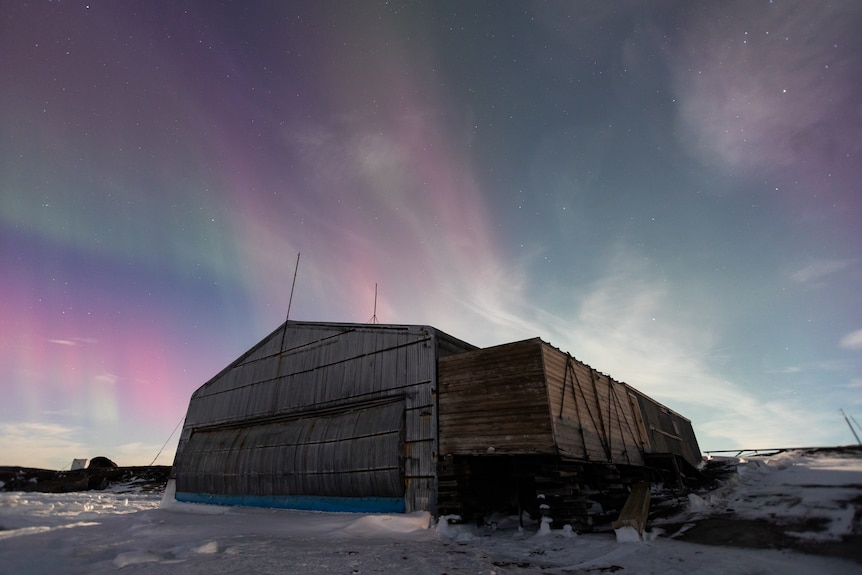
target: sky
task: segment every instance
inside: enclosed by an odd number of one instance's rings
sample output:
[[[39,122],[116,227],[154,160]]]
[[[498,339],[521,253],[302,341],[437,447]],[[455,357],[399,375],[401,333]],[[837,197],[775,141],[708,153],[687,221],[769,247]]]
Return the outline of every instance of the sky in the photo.
[[[839,409],[862,421],[862,139],[862,4],[851,1],[556,2],[104,1],[13,2],[0,13],[0,387],[0,464],[63,468],[75,457],[107,456],[121,465],[170,464],[191,393],[286,320],[293,320],[431,325],[478,347],[539,337],[620,381],[630,384],[691,419],[702,450],[854,444],[855,440]]]

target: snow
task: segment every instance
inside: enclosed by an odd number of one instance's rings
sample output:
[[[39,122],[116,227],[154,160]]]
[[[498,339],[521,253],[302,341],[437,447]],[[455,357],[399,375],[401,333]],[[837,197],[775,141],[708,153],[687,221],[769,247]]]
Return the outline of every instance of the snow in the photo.
[[[862,491],[862,460],[858,454],[830,455],[795,451],[762,458],[740,459],[736,477],[705,497],[689,494],[689,519],[717,513],[732,514],[737,517],[751,520],[764,519],[785,525],[810,524],[813,529],[789,532],[791,536],[818,541],[836,541],[854,532],[854,523],[860,520],[855,516],[860,513],[860,495]]]
[[[625,543],[637,542],[641,540],[641,536],[639,532],[633,527],[629,526],[626,526],[615,529],[616,538],[618,542]]]
[[[212,506],[174,502],[167,489],[162,503],[162,494],[125,489],[59,494],[0,492],[0,574],[145,573],[211,574],[234,573],[412,573],[420,575],[535,573],[561,574],[614,572],[667,575],[689,573],[722,574],[764,573],[803,574],[813,573],[860,574],[860,562],[787,550],[726,547],[688,542],[685,535],[706,518],[730,516],[746,520],[768,520],[779,529],[792,528],[793,536],[805,541],[824,542],[859,535],[862,495],[862,458],[857,454],[791,452],[770,457],[727,461],[738,466],[736,472],[716,489],[683,498],[683,512],[650,524],[644,541],[618,539],[613,532],[577,535],[570,529],[551,529],[547,522],[531,522],[521,528],[517,517],[492,517],[486,526],[465,525],[452,515],[435,522],[428,513],[369,515]]]

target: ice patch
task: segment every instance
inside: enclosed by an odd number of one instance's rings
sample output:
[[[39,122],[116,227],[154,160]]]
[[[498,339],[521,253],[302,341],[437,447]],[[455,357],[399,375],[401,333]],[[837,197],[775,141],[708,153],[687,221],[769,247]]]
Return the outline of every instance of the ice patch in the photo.
[[[125,567],[129,565],[133,565],[145,563],[158,562],[162,561],[162,557],[150,551],[131,551],[129,552],[120,553],[113,561],[114,565],[119,568]]]
[[[709,511],[710,507],[709,503],[705,500],[699,496],[691,492],[688,496],[689,507],[689,511],[693,513],[701,513]]]
[[[18,536],[34,534],[45,532],[53,530],[54,528],[46,526],[33,526],[31,527],[27,527],[16,529],[9,529],[0,531],[0,540],[7,539]]]
[[[215,541],[210,541],[192,549],[193,552],[200,554],[213,554],[218,553],[219,549],[219,544]]]
[[[544,537],[551,534],[552,531],[550,526],[553,520],[552,518],[548,517],[543,517],[538,531],[534,537]]]
[[[443,515],[445,516],[440,516],[437,522],[436,531],[438,537],[451,539],[455,537],[456,533],[456,529],[449,523],[460,521],[461,517],[458,515]]]
[[[460,515],[446,515],[439,518],[437,525],[436,531],[438,538],[445,539],[452,539],[458,542],[466,543],[473,540],[476,536],[474,527],[465,524],[453,523],[461,520]]]
[[[344,529],[344,533],[354,535],[371,536],[389,533],[408,533],[428,529],[431,521],[431,513],[424,511],[420,511],[409,514],[377,515],[368,515],[362,516]]]
[[[168,509],[179,503],[176,500],[176,484],[174,479],[169,479],[166,484],[165,489],[158,508],[164,509]]]
[[[617,542],[622,543],[641,542],[641,537],[637,530],[631,526],[625,526],[614,530],[615,531]]]

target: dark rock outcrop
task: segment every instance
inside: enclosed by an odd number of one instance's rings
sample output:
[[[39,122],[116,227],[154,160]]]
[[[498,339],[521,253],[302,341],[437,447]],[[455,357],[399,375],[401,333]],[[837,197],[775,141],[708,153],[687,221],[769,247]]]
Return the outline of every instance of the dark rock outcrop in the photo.
[[[171,466],[140,466],[128,467],[108,466],[94,467],[92,463],[87,469],[60,471],[18,467],[0,467],[0,491],[17,491],[51,493],[61,493],[123,487],[148,491],[158,491],[163,490],[170,473]]]
[[[100,456],[92,458],[87,468],[90,469],[95,469],[110,468],[114,469],[118,468],[118,465],[107,457]]]

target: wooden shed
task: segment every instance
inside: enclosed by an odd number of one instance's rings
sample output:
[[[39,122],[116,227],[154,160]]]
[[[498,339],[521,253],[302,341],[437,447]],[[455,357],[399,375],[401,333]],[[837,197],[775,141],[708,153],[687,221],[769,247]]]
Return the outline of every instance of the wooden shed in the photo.
[[[192,394],[172,472],[178,501],[323,510],[393,512],[434,509],[436,498],[437,417],[436,372],[438,358],[476,348],[429,326],[368,325],[296,322],[286,322]]]
[[[440,512],[472,516],[484,513],[509,501],[534,512],[547,512],[569,522],[589,523],[588,510],[597,493],[622,496],[627,492],[623,483],[649,478],[650,472],[669,471],[674,481],[682,471],[693,471],[702,459],[690,421],[635,389],[596,370],[537,338],[441,358],[438,366],[440,463]]]
[[[627,483],[652,478],[663,469],[675,478],[699,465],[701,457],[690,421],[631,387],[597,371],[538,338],[481,349],[429,326],[286,322],[193,393],[172,470],[177,501],[342,511],[407,512],[421,510],[479,520],[493,511],[523,511],[588,528],[591,510],[599,495],[625,495]]]

